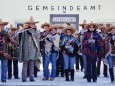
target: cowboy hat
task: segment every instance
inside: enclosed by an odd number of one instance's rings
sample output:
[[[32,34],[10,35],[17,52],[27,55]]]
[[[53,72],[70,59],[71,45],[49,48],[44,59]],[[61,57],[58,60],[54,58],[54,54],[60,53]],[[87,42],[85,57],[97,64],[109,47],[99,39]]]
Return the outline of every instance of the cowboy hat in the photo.
[[[71,34],[74,34],[76,30],[75,29],[74,27],[70,26],[66,27],[63,31],[64,34],[66,34],[67,30],[69,30],[73,33]]]
[[[46,22],[42,24],[41,27],[42,28],[44,29],[44,26],[46,26],[50,27],[50,24]]]
[[[72,25],[68,22],[66,22],[67,26],[71,26]]]
[[[110,26],[112,27],[108,27],[107,30],[110,31],[113,29],[115,29],[115,26]]]
[[[25,24],[29,24],[38,23],[40,22],[34,21],[34,20],[32,16],[31,16],[28,22],[25,22]]]
[[[90,26],[94,26],[96,30],[97,28],[98,30],[98,24],[97,23],[93,23],[93,21],[90,22],[92,23],[86,24],[86,29],[89,29]]]
[[[51,32],[52,29],[56,29],[57,30],[58,29],[57,25],[50,25],[49,29]]]
[[[79,24],[79,26],[85,26],[87,23],[85,19],[82,24]]]
[[[0,25],[7,25],[9,23],[7,22],[3,22],[1,18],[0,19]]]
[[[12,23],[11,25],[10,23],[10,29],[13,30],[17,30],[17,28],[13,27]]]
[[[107,27],[103,26],[99,27],[100,30],[107,30]]]

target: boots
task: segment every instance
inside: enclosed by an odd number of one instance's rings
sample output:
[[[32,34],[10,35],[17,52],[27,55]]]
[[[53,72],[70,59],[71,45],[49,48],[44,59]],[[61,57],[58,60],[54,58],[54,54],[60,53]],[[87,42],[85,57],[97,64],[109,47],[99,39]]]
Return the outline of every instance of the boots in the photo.
[[[70,81],[69,78],[69,70],[67,69],[65,69],[65,73],[66,81]]]
[[[71,81],[74,81],[74,69],[71,69]]]
[[[114,75],[113,68],[109,68],[110,78],[111,76],[111,82],[115,81],[114,80]]]

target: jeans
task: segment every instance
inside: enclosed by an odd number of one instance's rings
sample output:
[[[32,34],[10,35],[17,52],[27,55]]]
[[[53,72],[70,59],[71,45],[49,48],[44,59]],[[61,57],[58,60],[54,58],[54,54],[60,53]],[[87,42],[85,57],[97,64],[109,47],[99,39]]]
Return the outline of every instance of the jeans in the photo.
[[[5,80],[6,81],[7,76],[6,78],[7,74],[7,61],[8,63],[7,59],[2,59],[1,62],[1,69],[2,67],[1,72],[1,81]]]
[[[113,68],[113,61],[115,61],[115,56],[110,56],[110,54],[107,58],[109,64],[109,68]]]
[[[74,67],[75,57],[72,57],[66,54],[63,55],[64,59],[64,69],[71,69],[69,70],[74,69]]]
[[[46,54],[44,66],[44,72],[43,70],[44,74],[44,77],[48,79],[50,77],[51,78],[55,78],[56,74],[56,61],[58,54],[59,53],[52,52],[50,55]],[[50,76],[49,75],[49,69],[48,69],[50,61],[51,61],[52,65],[52,68]]]

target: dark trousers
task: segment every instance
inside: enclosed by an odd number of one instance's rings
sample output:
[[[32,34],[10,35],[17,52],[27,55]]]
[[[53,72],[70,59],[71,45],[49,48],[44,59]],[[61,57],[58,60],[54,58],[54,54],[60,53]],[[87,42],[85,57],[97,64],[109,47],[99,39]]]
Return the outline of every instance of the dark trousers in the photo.
[[[101,61],[97,61],[97,74],[99,77],[100,73]],[[107,64],[106,66],[103,62],[104,69],[103,70],[103,75],[106,76],[109,74],[107,72],[108,70]]]
[[[95,56],[95,58],[89,57],[91,56],[86,56],[87,62],[87,81],[91,81],[92,78],[94,82],[96,79],[97,81],[97,74],[96,61],[97,60]]]
[[[37,76],[38,69],[37,68],[35,65],[35,62],[34,65],[34,76]],[[28,78],[29,76],[29,62],[28,60],[28,64],[27,73]]]
[[[38,69],[35,65],[34,63],[34,76],[37,77],[37,75]]]
[[[13,64],[13,73],[14,77],[18,77],[18,60],[8,60],[8,78],[11,78],[12,76],[12,62]]]
[[[76,70],[79,70],[79,64],[80,62],[81,70],[83,70],[84,66],[83,59],[81,55],[76,55]]]
[[[59,58],[57,59],[56,66],[56,75],[58,76],[60,72],[62,76],[63,74],[64,76],[64,60],[62,52],[59,52]]]

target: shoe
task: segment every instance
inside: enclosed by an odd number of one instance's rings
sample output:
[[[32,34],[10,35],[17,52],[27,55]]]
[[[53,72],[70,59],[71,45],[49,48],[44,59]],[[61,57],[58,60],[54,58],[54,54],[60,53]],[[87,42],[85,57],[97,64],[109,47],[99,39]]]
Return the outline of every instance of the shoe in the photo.
[[[64,77],[64,75],[61,75],[61,77]]]
[[[90,83],[91,81],[92,80],[88,80],[86,81]]]
[[[58,73],[57,75],[56,73],[56,77],[59,77]]]
[[[93,80],[94,83],[98,82],[96,81],[98,80]]]
[[[53,81],[54,79],[55,78],[50,78],[50,81]]]
[[[14,77],[15,79],[19,79],[19,77]]]
[[[34,75],[34,77],[37,77],[37,75]]]
[[[28,82],[26,80],[22,80],[22,82]]]
[[[34,79],[30,79],[31,83],[32,82],[36,81]]]
[[[84,79],[88,78],[87,77],[86,74],[83,78]]]
[[[6,80],[2,80],[1,82],[6,83]]]
[[[108,75],[104,75],[104,77],[110,77]]]
[[[8,77],[9,81],[12,77]]]
[[[49,79],[44,77],[42,80],[45,81]]]

